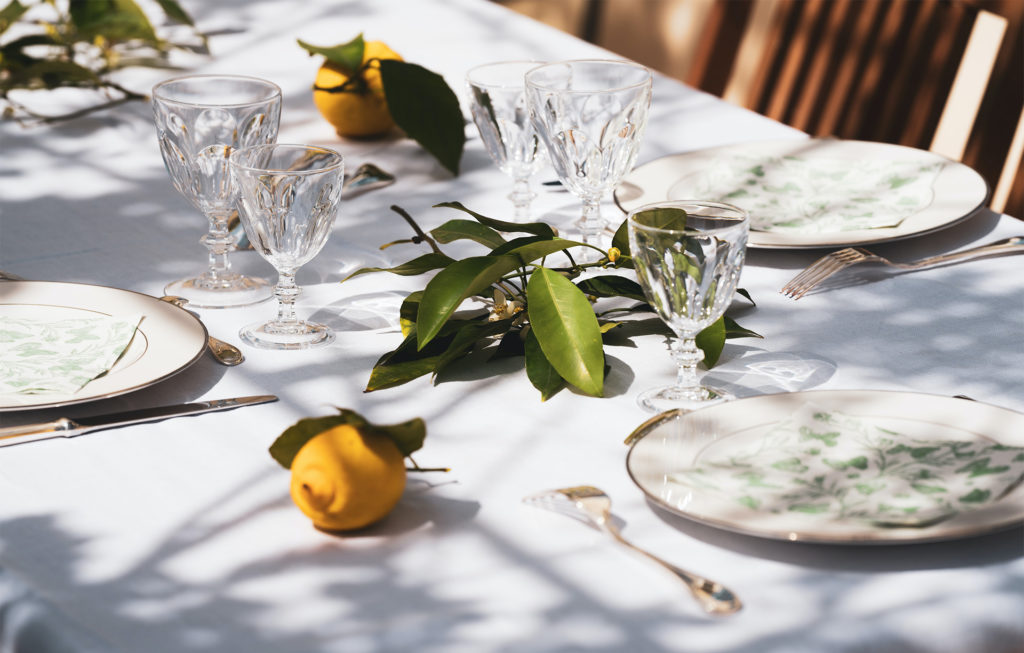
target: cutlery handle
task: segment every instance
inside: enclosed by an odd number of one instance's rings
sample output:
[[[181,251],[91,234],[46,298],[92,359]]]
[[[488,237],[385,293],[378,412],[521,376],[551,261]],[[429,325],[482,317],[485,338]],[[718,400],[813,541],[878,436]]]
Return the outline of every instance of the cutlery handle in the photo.
[[[1003,252],[1008,252],[1017,249],[1024,248],[1024,236],[1016,236],[982,246],[927,258],[913,263],[915,267],[924,267],[951,261],[968,259]]]
[[[68,437],[78,434],[80,427],[76,422],[66,418],[59,419],[48,422],[0,428],[0,447],[57,437]]]
[[[672,564],[626,540],[611,523],[603,522],[604,530],[623,546],[637,553],[658,564],[670,572],[684,583],[704,610],[711,614],[730,614],[739,610],[743,606],[738,597],[727,588],[716,582],[695,575]]]

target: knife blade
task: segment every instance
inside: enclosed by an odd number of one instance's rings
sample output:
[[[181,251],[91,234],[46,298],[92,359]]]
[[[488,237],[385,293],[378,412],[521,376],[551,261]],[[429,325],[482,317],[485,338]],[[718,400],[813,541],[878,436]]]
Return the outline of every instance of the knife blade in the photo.
[[[58,437],[72,437],[100,430],[162,420],[180,416],[194,415],[277,401],[278,397],[271,395],[260,395],[189,403],[164,406],[72,419],[66,417],[47,422],[0,428],[0,447],[8,446]]]

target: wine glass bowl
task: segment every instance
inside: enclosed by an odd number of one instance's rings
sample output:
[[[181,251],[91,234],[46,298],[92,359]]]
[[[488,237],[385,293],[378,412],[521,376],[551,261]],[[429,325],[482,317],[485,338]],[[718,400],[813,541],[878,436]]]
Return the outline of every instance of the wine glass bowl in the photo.
[[[680,200],[651,204],[634,209],[627,217],[630,251],[638,279],[651,306],[675,336],[670,345],[671,354],[678,367],[676,382],[672,385],[646,391],[639,396],[638,402],[643,408],[655,412],[679,408],[690,410],[733,398],[727,392],[700,384],[695,369],[705,356],[695,343],[698,333],[718,320],[732,301],[743,265],[749,230],[749,220],[745,211],[732,205],[712,201]]]
[[[473,68],[465,75],[471,98],[471,114],[488,154],[500,170],[514,180],[513,190],[509,197],[513,204],[515,219],[521,221],[530,220],[530,203],[536,195],[530,188],[529,179],[538,168],[543,157],[543,149],[531,121],[525,97],[524,75],[542,63],[533,61],[506,61],[480,65]]]
[[[582,215],[577,223],[584,243],[595,244],[607,226],[600,212],[600,203],[603,197],[617,186],[623,177],[635,164],[647,120],[652,90],[652,76],[647,68],[630,62],[609,60],[578,60],[546,64],[533,69],[525,75],[526,91],[533,123],[547,150],[554,169],[564,186],[582,200]]]
[[[173,282],[165,287],[165,295],[185,296],[194,307],[217,308],[246,305],[265,300],[270,296],[269,283],[264,279],[246,276],[231,270],[228,254],[235,245],[228,226],[235,209],[235,195],[227,160],[234,149],[274,142],[277,138],[281,108],[281,90],[273,83],[256,78],[233,75],[193,75],[165,80],[152,89],[152,103],[161,154],[174,187],[208,218],[208,231],[200,241],[209,251],[209,265],[201,275]]]
[[[296,315],[294,305],[300,290],[294,279],[300,267],[315,257],[326,244],[336,217],[343,184],[344,158],[331,149],[307,145],[267,144],[234,151],[230,157],[232,175],[239,192],[239,216],[244,229],[254,249],[277,270],[279,278],[273,292],[279,302],[276,319],[243,327],[239,334],[242,340],[251,345],[268,349],[302,349],[327,344],[335,338],[328,326],[300,320]]]

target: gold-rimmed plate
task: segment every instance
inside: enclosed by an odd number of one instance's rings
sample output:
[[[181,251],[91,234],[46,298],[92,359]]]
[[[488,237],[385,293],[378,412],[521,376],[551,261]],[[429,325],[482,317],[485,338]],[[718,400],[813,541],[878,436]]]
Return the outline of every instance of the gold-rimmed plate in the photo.
[[[113,397],[153,385],[187,368],[202,356],[207,345],[207,332],[204,325],[192,314],[174,305],[140,293],[102,286],[61,282],[29,281],[0,281],[0,315],[52,319],[139,314],[143,316],[132,342],[114,366],[105,374],[95,379],[73,394],[54,393],[44,394],[0,394],[0,411],[18,411],[50,408]]]
[[[953,539],[991,533],[1024,523],[1024,484],[1020,484],[1002,498],[978,509],[959,512],[947,519],[921,526],[880,525],[861,519],[823,519],[799,513],[764,511],[678,481],[680,470],[691,469],[710,459],[720,460],[732,451],[748,450],[751,443],[767,437],[772,429],[808,405],[852,416],[920,439],[977,441],[1024,448],[1024,414],[987,404],[956,398],[906,392],[865,390],[861,391],[813,391],[767,395],[741,399],[687,413],[672,411],[657,416],[635,429],[626,465],[631,478],[653,503],[682,517],[723,530],[771,539],[833,544],[901,544]]]

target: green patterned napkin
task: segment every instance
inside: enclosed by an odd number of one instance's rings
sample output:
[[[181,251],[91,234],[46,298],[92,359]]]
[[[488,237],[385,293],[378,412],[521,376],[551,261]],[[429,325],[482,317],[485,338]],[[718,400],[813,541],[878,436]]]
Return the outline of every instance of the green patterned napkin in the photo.
[[[694,466],[671,475],[671,480],[692,488],[707,491],[755,511],[802,514],[825,521],[856,519],[883,526],[927,526],[967,510],[980,508],[996,502],[1024,481],[1024,447],[1004,446],[988,440],[941,440],[919,439],[837,412],[823,410],[807,405],[762,437],[727,449],[712,450]]]
[[[0,315],[0,394],[47,394],[52,393],[71,394],[78,391],[90,381],[108,371],[123,353],[133,338],[142,316],[99,317],[46,320]]]
[[[805,234],[837,232],[898,226],[905,219],[929,205],[933,199],[933,185],[944,164],[940,162],[868,160],[855,161],[817,157],[731,155],[713,159],[704,169],[677,182],[669,191],[672,198],[698,198],[735,204],[749,212],[752,229],[770,232]]]

